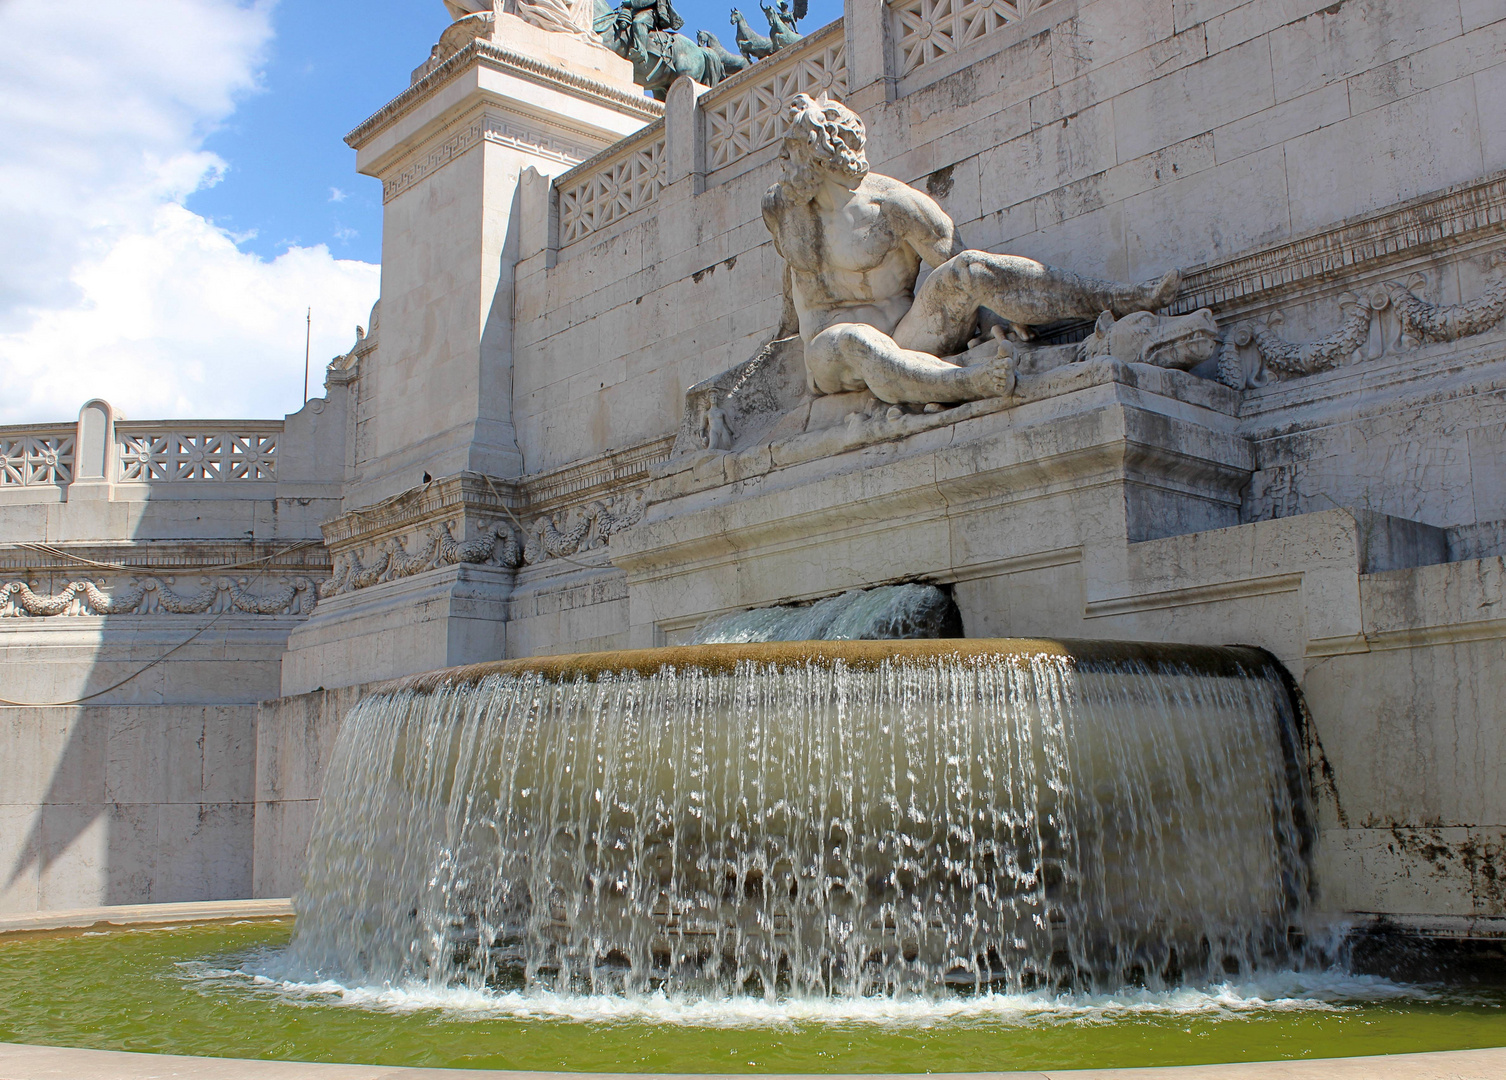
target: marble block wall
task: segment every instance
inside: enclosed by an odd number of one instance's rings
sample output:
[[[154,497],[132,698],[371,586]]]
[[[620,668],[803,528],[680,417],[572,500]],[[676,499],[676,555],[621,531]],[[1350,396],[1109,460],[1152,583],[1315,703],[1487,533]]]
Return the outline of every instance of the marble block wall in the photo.
[[[545,469],[665,433],[686,387],[748,358],[779,321],[781,268],[759,214],[761,194],[779,175],[776,141],[785,97],[796,89],[833,92],[865,116],[872,169],[925,189],[951,215],[968,245],[1040,258],[1086,273],[1138,281],[1176,267],[1210,270],[1256,251],[1298,240],[1364,214],[1506,170],[1506,111],[1490,106],[1506,92],[1506,22],[1498,6],[1481,0],[1418,5],[1398,0],[1303,0],[1055,0],[1019,5],[1026,15],[966,42],[928,51],[905,36],[910,4],[852,0],[845,20],[704,93],[671,95],[662,129],[663,179],[627,213],[593,214],[588,179],[653,159],[657,144],[623,146],[619,160],[595,161],[520,194],[528,219],[560,218],[556,231],[523,228],[517,272],[513,415],[527,472]],[[1294,290],[1273,288],[1269,273],[1236,295],[1198,296],[1218,314],[1256,312]],[[1315,299],[1286,306],[1286,329],[1296,341],[1331,328],[1338,311]],[[1445,303],[1473,285],[1448,266],[1433,283]]]
[[[315,399],[289,418],[258,421],[122,421],[104,401],[87,402],[76,424],[0,428],[0,828],[0,911],[247,897],[253,890],[253,826],[256,812],[257,702],[278,694],[282,656],[291,630],[306,619],[331,568],[318,525],[338,512],[345,437],[343,399]]]
[[[0,801],[24,828],[7,905],[224,887],[266,894],[292,890],[338,717],[368,681],[463,660],[679,642],[711,614],[919,577],[953,589],[970,636],[1045,635],[1263,645],[1290,667],[1312,703],[1326,905],[1461,933],[1506,933],[1499,708],[1506,628],[1497,617],[1506,539],[1505,324],[1428,337],[1414,313],[1497,303],[1506,224],[1506,10],[1491,0],[1027,0],[1004,8],[974,0],[849,0],[844,18],[708,91],[682,80],[661,109],[579,73],[548,70],[494,42],[473,42],[440,59],[351,137],[387,201],[383,322],[334,365],[320,439],[278,449],[305,487],[155,487],[144,501],[103,471],[0,494],[1,543],[68,539],[100,563],[156,552],[169,591],[231,535],[319,544],[318,607],[235,613],[239,586],[214,586],[226,636],[187,648],[123,698],[19,719],[13,735],[57,785],[6,778]],[[926,190],[957,221],[964,242],[1131,281],[1183,268],[1177,315],[1209,307],[1222,335],[1211,378],[1127,364],[1087,364],[1017,401],[845,425],[836,404],[805,403],[775,437],[713,452],[683,441],[686,388],[751,358],[781,320],[780,266],[758,208],[775,177],[784,104],[793,92],[838,95],[865,116],[871,167]],[[68,613],[0,619],[0,661],[39,694],[82,696],[170,642],[144,611],[108,614],[79,586]],[[208,708],[221,732],[251,730],[251,753],[206,740],[196,800],[191,756],[160,754]],[[186,841],[189,808],[233,807],[199,833],[236,856],[213,864]],[[30,549],[14,565],[55,598],[74,578]],[[60,432],[11,432],[43,470]],[[105,787],[75,784],[72,761],[102,762]],[[192,446],[172,459],[193,473]]]
[[[243,898],[252,895],[253,789],[256,741],[254,705],[159,705],[0,710],[0,758],[5,761],[5,781],[0,793],[0,874],[0,912],[118,904]]]

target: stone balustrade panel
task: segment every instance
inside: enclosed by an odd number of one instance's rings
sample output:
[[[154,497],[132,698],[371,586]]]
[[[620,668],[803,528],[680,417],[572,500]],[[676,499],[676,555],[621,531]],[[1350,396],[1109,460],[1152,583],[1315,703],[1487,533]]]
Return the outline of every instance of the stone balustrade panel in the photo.
[[[0,429],[0,488],[63,486],[72,481],[74,464],[75,430],[69,427],[54,430]]]
[[[1049,6],[1055,0],[896,0],[890,7],[895,57],[896,75],[902,78],[969,45],[1039,9]]]
[[[559,244],[563,247],[582,239],[627,215],[655,203],[668,181],[666,143],[661,122],[656,125],[657,137],[635,138],[628,146],[587,162],[578,170],[565,174],[559,184]]]
[[[119,424],[116,430],[117,483],[272,481],[276,480],[277,448],[282,424],[215,428],[204,426],[174,428],[159,424],[143,425]]]
[[[727,89],[708,92],[701,106],[706,120],[706,170],[713,173],[778,141],[783,134],[789,101],[797,93],[844,98],[848,90],[846,47],[842,22],[837,22],[749,68],[746,74],[728,82]]]

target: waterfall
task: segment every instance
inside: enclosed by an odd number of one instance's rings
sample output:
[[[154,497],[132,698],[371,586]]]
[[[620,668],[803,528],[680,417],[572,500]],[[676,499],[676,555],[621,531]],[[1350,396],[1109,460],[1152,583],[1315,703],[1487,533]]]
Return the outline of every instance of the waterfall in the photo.
[[[692,644],[737,643],[781,641],[896,640],[926,638],[958,638],[962,636],[961,615],[951,597],[935,586],[916,584],[856,589],[806,605],[781,605],[733,613],[708,620],[695,634]]]
[[[407,679],[361,701],[346,718],[324,784],[290,956],[305,971],[330,979],[492,988],[542,987],[575,992],[794,995],[934,994],[952,987],[1109,989],[1130,982],[1155,987],[1289,963],[1287,937],[1308,896],[1303,772],[1290,697],[1276,665],[1256,650],[1005,641],[710,646],[510,662]]]

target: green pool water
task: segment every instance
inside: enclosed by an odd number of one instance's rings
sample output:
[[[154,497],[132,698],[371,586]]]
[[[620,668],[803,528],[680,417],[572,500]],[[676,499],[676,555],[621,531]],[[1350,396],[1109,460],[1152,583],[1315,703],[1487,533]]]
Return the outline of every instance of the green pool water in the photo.
[[[291,919],[0,939],[0,1041],[131,1051],[394,1065],[632,1072],[923,1072],[1164,1065],[1463,1049],[1506,1044],[1506,995],[1498,991],[1454,991],[1347,976],[1287,976],[1257,984],[1087,999],[1031,997],[957,999],[928,1003],[785,1004],[687,1003],[347,989],[328,984],[292,986],[255,974],[270,969],[292,930]]]

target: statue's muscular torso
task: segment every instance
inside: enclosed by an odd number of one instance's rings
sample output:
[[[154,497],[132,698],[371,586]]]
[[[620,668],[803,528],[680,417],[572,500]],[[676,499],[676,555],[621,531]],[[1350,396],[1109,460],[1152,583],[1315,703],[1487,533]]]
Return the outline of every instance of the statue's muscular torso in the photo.
[[[831,210],[800,196],[788,182],[776,183],[763,198],[763,213],[777,250],[790,268],[793,301],[800,321],[801,336],[808,342],[824,329],[837,323],[858,321],[890,334],[911,306],[916,278],[921,262],[937,267],[959,249],[951,220],[929,197],[891,178],[868,174],[857,188]]]

